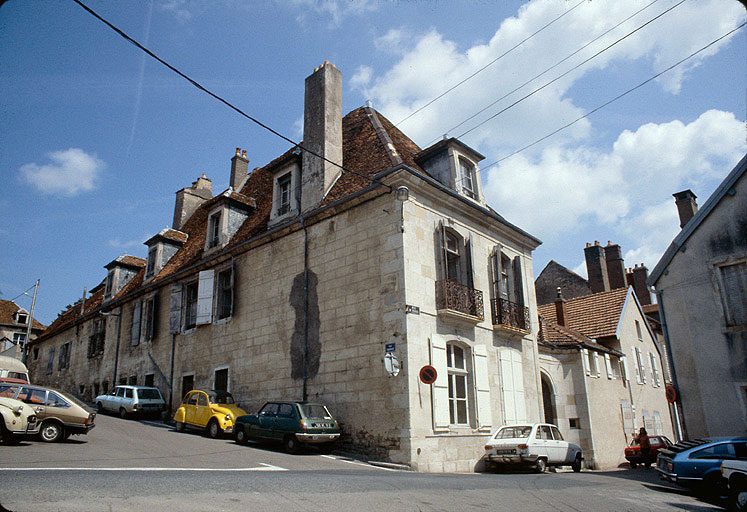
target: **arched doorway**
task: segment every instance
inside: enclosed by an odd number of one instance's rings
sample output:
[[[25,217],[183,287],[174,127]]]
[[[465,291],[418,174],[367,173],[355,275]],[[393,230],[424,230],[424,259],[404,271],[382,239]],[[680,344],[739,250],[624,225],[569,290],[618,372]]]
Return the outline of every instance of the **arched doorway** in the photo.
[[[548,376],[541,371],[542,401],[543,399],[544,419],[544,423],[556,424],[557,419],[555,403],[555,396],[552,384]]]

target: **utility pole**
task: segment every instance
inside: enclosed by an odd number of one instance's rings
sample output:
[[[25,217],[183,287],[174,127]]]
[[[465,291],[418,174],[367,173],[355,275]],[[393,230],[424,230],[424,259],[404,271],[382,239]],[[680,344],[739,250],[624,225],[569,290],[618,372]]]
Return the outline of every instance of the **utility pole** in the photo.
[[[28,318],[27,330],[25,339],[23,342],[23,348],[21,351],[21,342],[17,343],[16,350],[17,358],[21,359],[21,361],[25,364],[27,360],[27,347],[30,340],[33,322],[33,318],[38,287],[40,282],[39,278],[34,285],[34,293],[33,293],[31,309]]]

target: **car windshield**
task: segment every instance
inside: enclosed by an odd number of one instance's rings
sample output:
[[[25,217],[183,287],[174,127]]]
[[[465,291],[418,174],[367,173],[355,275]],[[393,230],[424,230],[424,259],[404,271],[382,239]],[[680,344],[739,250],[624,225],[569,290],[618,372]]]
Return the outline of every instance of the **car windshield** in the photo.
[[[532,430],[532,426],[514,426],[510,427],[504,427],[499,430],[495,435],[495,439],[503,439],[524,438],[528,438]]]
[[[218,394],[210,394],[209,399],[211,403],[222,404],[230,405],[235,403],[233,398],[231,394],[225,393]]]
[[[162,399],[159,390],[155,389],[140,389],[136,391],[139,399]]]
[[[304,417],[309,418],[315,418],[332,419],[331,415],[328,411],[325,406],[316,404],[301,404],[300,406]]]

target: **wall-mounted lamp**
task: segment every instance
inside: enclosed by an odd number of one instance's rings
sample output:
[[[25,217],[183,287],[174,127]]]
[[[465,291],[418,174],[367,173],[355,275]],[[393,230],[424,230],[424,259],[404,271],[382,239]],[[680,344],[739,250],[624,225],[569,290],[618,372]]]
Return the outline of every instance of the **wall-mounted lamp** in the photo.
[[[409,189],[405,186],[399,186],[395,191],[395,196],[398,201],[404,202],[408,200],[409,198]]]

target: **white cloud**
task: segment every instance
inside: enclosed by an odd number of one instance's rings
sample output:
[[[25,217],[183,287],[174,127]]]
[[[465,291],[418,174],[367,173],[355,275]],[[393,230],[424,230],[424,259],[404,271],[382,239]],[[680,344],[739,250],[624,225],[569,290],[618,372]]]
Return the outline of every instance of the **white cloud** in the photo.
[[[163,11],[168,12],[175,16],[178,21],[182,22],[186,22],[192,19],[193,15],[192,10],[193,8],[191,0],[162,0],[158,5],[159,9]]]
[[[140,247],[151,237],[145,234],[135,239],[127,240],[123,240],[119,237],[116,237],[108,241],[108,245],[114,248],[125,249],[133,247]]]
[[[373,74],[373,69],[365,65],[361,65],[350,79],[350,84],[353,89],[359,89],[364,90],[369,83]]]
[[[379,0],[293,0],[293,4],[305,9],[297,17],[297,21],[304,24],[307,14],[312,13],[329,18],[329,26],[332,28],[339,26],[342,21],[347,17],[360,15],[378,9]]]
[[[105,167],[104,162],[80,149],[76,148],[71,148],[66,150],[54,152],[47,155],[52,162],[44,165],[39,165],[35,163],[24,164],[20,169],[21,178],[41,192],[47,194],[57,194],[71,196],[93,190],[100,175]]]
[[[390,29],[386,34],[377,38],[374,42],[375,48],[380,51],[397,52],[402,51],[402,46],[407,41],[406,36],[406,32],[402,29]]]

